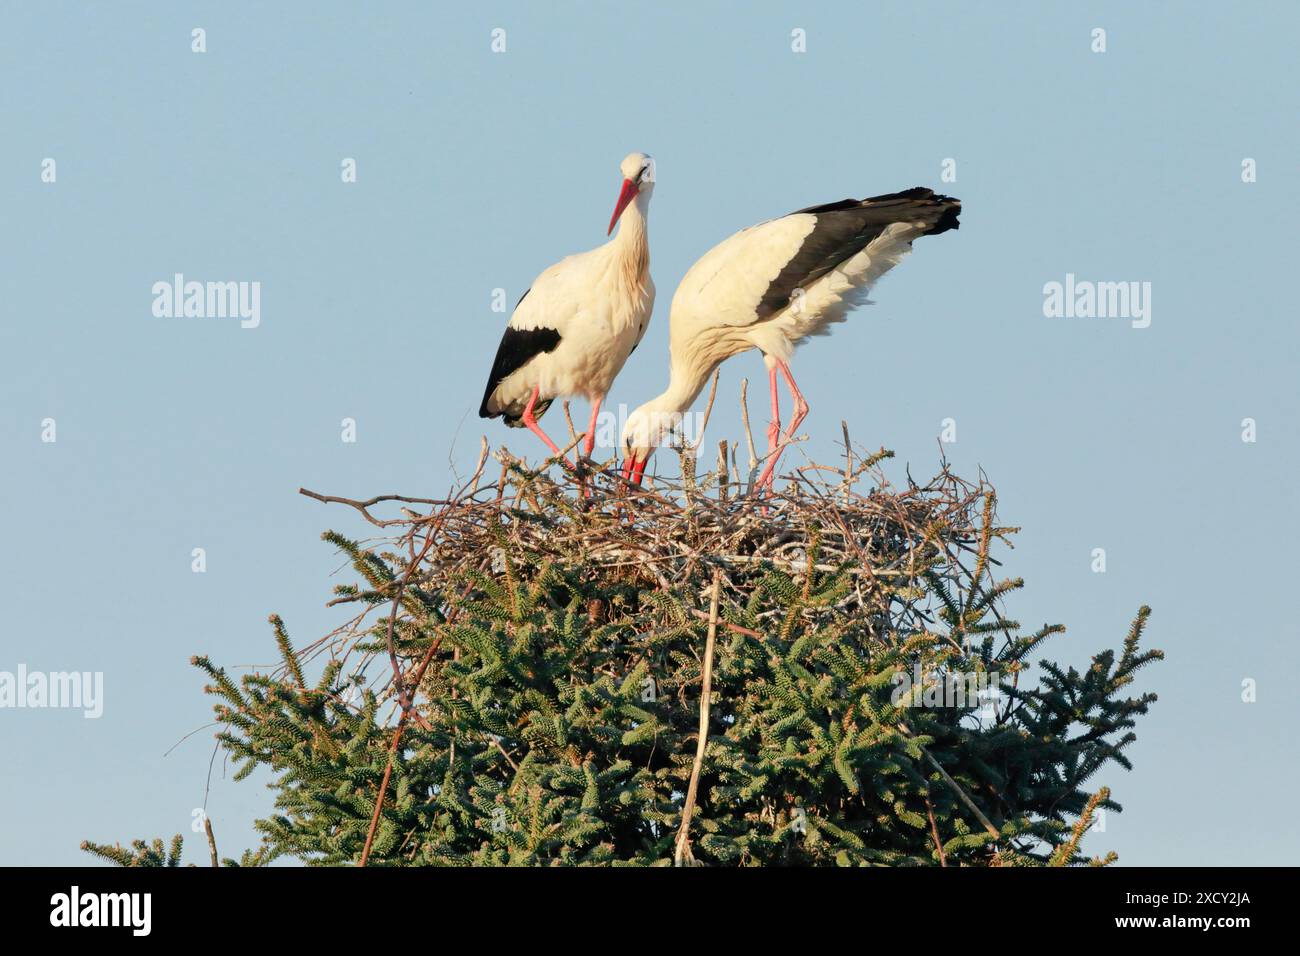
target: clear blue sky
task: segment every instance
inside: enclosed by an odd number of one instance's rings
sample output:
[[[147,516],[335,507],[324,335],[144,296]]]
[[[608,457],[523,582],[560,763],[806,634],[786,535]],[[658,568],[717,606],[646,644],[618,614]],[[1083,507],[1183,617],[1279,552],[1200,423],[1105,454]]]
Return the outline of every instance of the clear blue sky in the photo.
[[[1293,48],[1300,21],[1295,4],[640,3],[636,4],[169,4],[5,3],[0,34],[2,229],[0,233],[0,446],[7,615],[0,636],[0,669],[103,671],[103,718],[56,710],[1,710],[0,863],[81,863],[78,841],[187,833],[187,860],[205,859],[190,813],[203,803],[212,731],[163,753],[211,715],[192,653],[232,667],[272,661],[271,610],[304,642],[341,622],[324,604],[341,560],[317,538],[326,526],[360,534],[353,516],[295,495],[300,485],[347,496],[445,491],[450,459],[469,466],[484,426],[474,415],[505,316],[489,309],[495,287],[513,303],[543,266],[603,241],[623,155],[638,148],[656,156],[659,179],[651,213],[652,270],[661,294],[650,331],[609,398],[633,407],[663,388],[670,294],[692,260],[737,228],[810,204],[928,184],[965,200],[961,231],[928,240],[876,289],[875,304],[800,351],[794,367],[811,405],[809,455],[830,457],[844,417],[860,442],[895,449],[894,478],[933,473],[942,419],[957,420],[957,442],[944,447],[958,471],[984,469],[999,489],[1002,519],[1026,528],[1004,568],[1028,582],[1011,609],[1028,626],[1061,621],[1070,628],[1046,653],[1075,663],[1119,641],[1139,604],[1155,607],[1148,639],[1169,654],[1140,681],[1162,698],[1140,727],[1133,774],[1112,767],[1099,777],[1125,807],[1087,845],[1131,863],[1292,863],[1300,843],[1285,800],[1300,784],[1295,729],[1300,636],[1291,613],[1297,521],[1296,155],[1300,148]],[[261,282],[261,324],[153,317],[151,286],[178,271],[193,279]],[[1152,323],[1043,316],[1043,286],[1070,273],[1087,280],[1151,282]],[[224,854],[254,843],[251,820],[271,805],[258,782],[232,783],[218,759],[208,804]],[[724,366],[725,395],[764,373],[750,354]],[[531,453],[530,438],[490,423],[485,432]],[[738,434],[726,413],[710,426],[714,437]],[[358,182],[339,181],[344,157],[357,159]],[[342,418],[357,420],[357,443],[340,441]],[[206,548],[208,572],[191,573],[193,548]],[[194,27],[206,29],[207,53],[190,52]],[[1258,681],[1258,702],[1242,703],[1242,680]],[[957,182],[940,182],[943,159],[957,160]],[[1258,441],[1240,440],[1244,417],[1258,421]],[[490,52],[495,27],[506,29],[507,53]],[[57,420],[57,443],[41,442],[43,419]],[[792,29],[806,30],[807,53],[791,52]],[[1257,160],[1258,182],[1240,180],[1245,157]],[[41,183],[44,158],[57,161],[57,182]],[[1107,573],[1091,572],[1096,547],[1107,549]],[[1096,27],[1106,29],[1106,53],[1090,50]]]

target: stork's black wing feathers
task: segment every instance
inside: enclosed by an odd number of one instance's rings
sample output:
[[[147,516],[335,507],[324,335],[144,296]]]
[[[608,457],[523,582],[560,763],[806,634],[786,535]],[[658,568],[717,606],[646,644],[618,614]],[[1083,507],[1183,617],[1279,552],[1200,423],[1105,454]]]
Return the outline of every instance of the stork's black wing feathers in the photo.
[[[775,314],[788,306],[796,289],[805,287],[828,273],[863,249],[889,226],[898,222],[922,222],[931,223],[924,235],[938,234],[959,227],[960,200],[938,195],[928,188],[916,187],[905,191],[857,200],[851,199],[800,209],[791,215],[810,214],[816,216],[816,223],[798,250],[769,285],[757,307],[756,314],[761,319]]]
[[[553,351],[559,344],[561,337],[557,330],[543,327],[522,330],[507,326],[503,335],[488,380],[479,412],[481,418],[492,418],[503,414],[508,424],[518,417],[503,409],[489,410],[488,404],[493,392],[506,378],[521,368],[535,356]],[[539,402],[533,413],[538,416],[550,402]]]

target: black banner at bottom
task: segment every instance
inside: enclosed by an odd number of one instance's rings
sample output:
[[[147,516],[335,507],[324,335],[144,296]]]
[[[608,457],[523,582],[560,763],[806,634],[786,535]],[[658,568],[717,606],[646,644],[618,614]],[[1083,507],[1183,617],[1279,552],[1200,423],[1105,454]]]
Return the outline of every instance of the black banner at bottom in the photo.
[[[1019,931],[1041,928],[1076,938],[1199,934],[1222,943],[1255,929],[1282,929],[1281,908],[1293,870],[1260,868],[1123,868],[1055,870],[1043,869],[693,870],[677,873],[627,869],[466,870],[348,869],[276,867],[254,870],[92,868],[4,869],[0,911],[7,933],[108,938],[194,942],[209,937],[250,940],[262,928],[301,941],[375,940],[376,929],[389,922],[413,930],[412,919],[485,918],[494,935],[525,937],[559,924],[582,932],[627,930],[650,919],[722,920],[718,932],[745,936],[746,916],[765,911],[807,927],[809,919],[847,918],[865,929],[891,927],[912,937],[934,933],[941,946],[969,936],[974,919],[991,931],[1011,924]],[[754,933],[770,933],[773,924],[756,919]]]

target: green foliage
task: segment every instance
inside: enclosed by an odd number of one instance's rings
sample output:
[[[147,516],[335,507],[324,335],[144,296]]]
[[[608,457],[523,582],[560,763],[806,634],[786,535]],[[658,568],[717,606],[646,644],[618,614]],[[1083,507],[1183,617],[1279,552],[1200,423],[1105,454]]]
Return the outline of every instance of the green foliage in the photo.
[[[182,848],[182,836],[176,835],[167,847],[161,839],[154,839],[151,843],[144,840],[133,840],[129,849],[119,844],[107,845],[86,841],[81,844],[82,850],[121,866],[128,867],[179,867]]]
[[[446,561],[433,552],[403,586],[412,555],[434,522],[413,520],[406,543],[387,554],[332,532],[326,538],[346,553],[362,583],[336,589],[339,599],[371,606],[379,614],[346,644],[335,643],[314,685],[306,682],[307,655],[295,651],[278,617],[271,618],[284,667],[234,680],[203,656],[193,661],[207,676],[224,747],[245,777],[259,766],[271,770],[276,812],[257,822],[264,844],[248,863],[288,856],[317,865],[353,864],[361,858],[392,754],[368,863],[372,865],[671,865],[696,747],[702,662],[712,568],[723,568],[723,588],[706,747],[690,835],[694,860],[710,865],[1064,865],[1090,862],[1079,847],[1096,811],[1122,809],[1093,779],[1111,765],[1131,768],[1125,751],[1155,695],[1127,692],[1137,670],[1163,655],[1139,646],[1150,610],[1141,608],[1119,653],[1104,649],[1084,671],[1042,660],[1039,680],[1029,681],[1030,657],[1063,628],[1050,626],[1026,633],[1003,610],[1019,579],[993,580],[991,548],[1010,530],[994,527],[991,491],[955,497],[952,484],[871,496],[873,513],[907,512],[897,525],[872,524],[870,557],[849,557],[863,540],[851,508],[832,503],[853,534],[832,536],[823,500],[787,499],[778,513],[753,524],[760,541],[780,535],[786,555],[744,560],[745,542],[708,545],[698,503],[690,514],[614,521],[596,507],[584,510],[521,472],[526,506],[501,498],[480,543],[459,537]],[[1002,675],[1001,698],[985,710],[974,696],[926,707],[942,690]],[[393,606],[396,663],[415,701],[392,748],[398,715],[385,636]],[[156,843],[130,851],[87,845],[89,851],[124,865],[176,865]],[[642,550],[643,560],[597,560],[596,536]],[[947,516],[915,521],[914,502],[929,492]],[[664,537],[686,541],[674,558],[655,565]],[[963,501],[970,524],[955,520],[951,506]],[[713,501],[724,522],[735,502]],[[461,513],[434,528],[446,535]],[[957,556],[974,554],[972,573]],[[906,678],[924,675],[909,695]]]
[[[183,848],[183,836],[177,833],[165,850],[162,839],[156,839],[151,842],[140,840],[132,841],[131,849],[124,848],[120,844],[103,845],[84,840],[80,849],[123,867],[179,867]],[[253,867],[264,866],[273,858],[271,848],[265,845],[255,851],[245,850],[238,861],[231,858],[222,858],[219,865],[227,867]]]

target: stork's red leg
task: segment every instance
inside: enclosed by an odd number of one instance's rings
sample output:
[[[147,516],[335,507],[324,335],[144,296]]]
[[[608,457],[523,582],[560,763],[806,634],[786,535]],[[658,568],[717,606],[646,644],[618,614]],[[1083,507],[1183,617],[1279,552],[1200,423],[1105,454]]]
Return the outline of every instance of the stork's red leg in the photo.
[[[794,417],[784,438],[787,442],[793,438],[796,431],[809,412],[809,408],[793,377],[788,365],[785,361],[779,361],[778,366],[784,377],[791,392],[795,405]]]
[[[557,445],[548,437],[538,424],[533,414],[539,395],[539,387],[535,386],[533,393],[525,408],[521,417],[526,427],[541,439],[551,450],[555,456],[560,456],[561,452]]]
[[[778,368],[785,379],[793,397],[795,407],[791,424],[782,438],[779,433],[779,420],[777,424],[777,443],[773,442],[771,430],[769,428],[769,460],[755,487],[771,487],[774,480],[775,469],[783,451],[780,442],[787,443],[792,440],[797,429],[808,414],[809,408],[793,377],[788,365],[784,360],[778,360],[776,369],[771,372],[773,395],[774,421],[777,417],[775,411],[777,407],[776,392],[776,372]],[[771,448],[779,448],[775,453],[771,453]]]
[[[595,432],[597,420],[603,399],[601,395],[592,404],[591,415],[584,442],[584,458],[590,459],[595,447]],[[587,485],[585,464],[579,460],[579,487],[584,498],[589,498],[592,494]]]
[[[777,370],[774,366],[769,373],[769,379],[771,402],[770,420],[767,432],[767,462],[755,485],[755,490],[760,490],[766,486],[771,486],[776,457],[774,453],[778,447],[781,434],[779,401],[777,385]]]
[[[595,436],[597,421],[603,398],[603,396],[596,399],[592,406],[591,416],[584,444],[584,456],[590,458],[594,450],[595,444]]]
[[[768,444],[767,451],[769,455],[776,449],[780,436],[780,414],[777,381],[777,372],[774,367],[769,373],[771,408],[771,415],[767,434]]]

